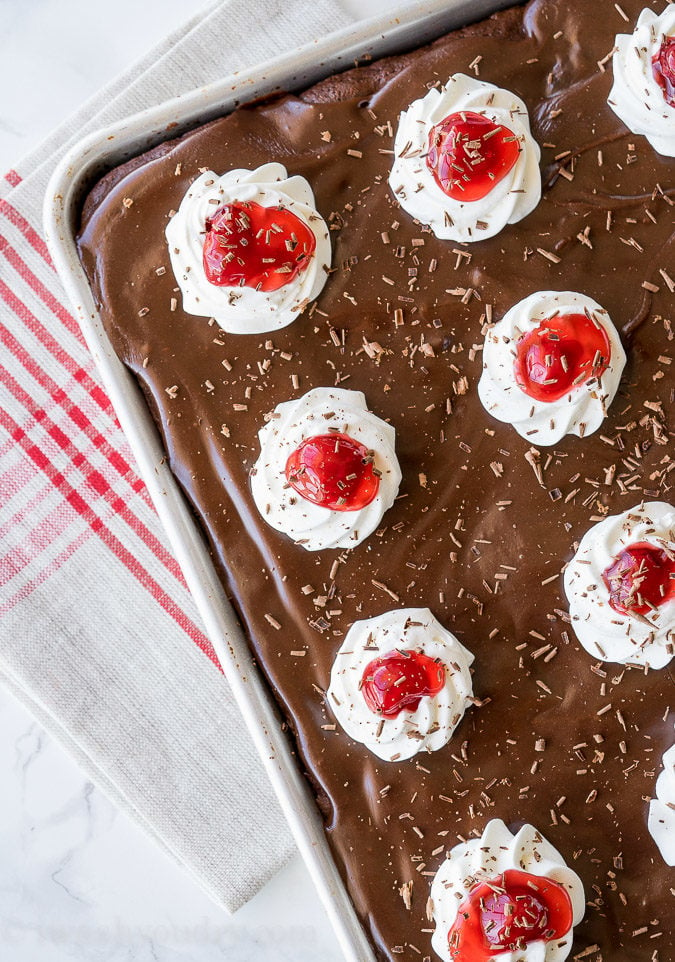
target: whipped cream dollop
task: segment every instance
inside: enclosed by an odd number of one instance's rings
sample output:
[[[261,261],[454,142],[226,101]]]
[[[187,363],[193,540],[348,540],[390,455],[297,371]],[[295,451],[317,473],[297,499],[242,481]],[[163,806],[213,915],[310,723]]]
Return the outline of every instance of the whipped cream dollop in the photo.
[[[334,662],[327,700],[338,721],[347,734],[385,761],[402,761],[410,758],[420,751],[436,751],[447,744],[473,698],[471,673],[469,669],[474,659],[473,654],[439,623],[428,608],[408,608],[389,611],[376,617],[355,622],[349,630]],[[404,710],[394,717],[382,717],[368,707],[361,688],[364,672],[372,661],[396,650],[414,651],[437,661],[444,671],[444,685],[435,695],[423,695],[414,711]]]
[[[617,515],[610,516],[593,526],[583,537],[577,551],[565,570],[564,585],[573,626],[580,643],[592,655],[605,661],[659,669],[667,665],[675,652],[675,597],[645,615],[623,614],[610,606],[610,592],[603,579],[603,574],[620,552],[634,544],[645,542],[673,554],[675,550],[675,507],[665,502],[646,502]]]
[[[414,218],[429,226],[438,238],[462,242],[475,242],[494,236],[507,225],[521,220],[536,207],[541,197],[540,150],[530,131],[528,111],[523,101],[511,92],[460,73],[450,77],[444,88],[432,88],[423,98],[415,101],[401,114],[394,146],[395,159],[389,177],[389,184],[401,207]],[[437,182],[426,161],[432,129],[450,115],[467,111],[479,114],[495,124],[505,127],[517,138],[519,153],[515,164],[483,198],[471,201],[456,200],[446,194]]]
[[[539,291],[528,296],[513,306],[486,334],[483,352],[483,370],[478,386],[479,397],[487,412],[498,420],[512,424],[519,434],[536,445],[552,445],[568,434],[583,436],[591,434],[599,428],[617,391],[626,360],[618,333],[607,313],[595,300],[583,294],[574,292]],[[544,321],[554,316],[584,314],[606,333],[610,353],[607,366],[599,375],[572,386],[569,392],[556,400],[539,400],[526,393],[516,380],[515,367],[518,340],[523,336],[537,329]]]
[[[675,744],[662,755],[663,770],[658,777],[656,785],[656,799],[651,799],[648,818],[648,829],[667,865],[675,867]]]
[[[327,225],[316,209],[312,189],[304,177],[296,176],[288,177],[285,166],[270,162],[254,170],[236,169],[219,176],[211,171],[204,172],[191,184],[178,209],[167,224],[166,235],[172,268],[182,294],[183,309],[190,314],[214,318],[225,332],[237,334],[257,334],[282,328],[290,324],[321,291],[327,278],[331,260],[331,249]],[[267,208],[282,207],[298,217],[313,233],[316,246],[305,267],[286,284],[273,291],[257,290],[253,287],[218,285],[208,279],[202,262],[207,223],[224,204],[253,202]]]
[[[570,898],[573,916],[573,926],[577,925],[584,916],[585,900],[583,885],[578,875],[568,867],[560,853],[531,825],[525,824],[514,837],[501,819],[495,819],[489,822],[480,838],[473,838],[454,847],[438,870],[431,885],[431,899],[435,930],[432,936],[432,945],[438,956],[446,962],[462,962],[451,954],[448,938],[460,906],[473,888],[479,883],[492,880],[509,870],[517,870],[556,882],[563,886]],[[490,955],[490,962],[561,962],[568,957],[572,947],[573,933],[572,928],[564,936],[547,942],[542,939],[531,942],[522,949],[497,952]]]
[[[612,61],[614,82],[608,98],[609,105],[632,133],[645,136],[654,149],[664,156],[675,157],[675,108],[666,100],[663,89],[654,75],[653,58],[658,55],[663,41],[675,36],[675,3],[671,3],[658,15],[650,9],[643,9],[632,34],[618,34],[615,40],[615,50]]]
[[[375,529],[396,498],[402,476],[395,451],[395,428],[368,410],[363,392],[334,388],[315,388],[300,398],[279,404],[259,434],[261,452],[251,472],[251,487],[253,498],[263,518],[275,529],[282,532],[309,551],[317,551],[329,548],[352,548],[364,541]],[[288,458],[306,438],[324,435],[333,431],[345,434],[364,445],[374,455],[373,467],[379,474],[379,483],[376,495],[365,507],[351,511],[333,510],[307,500],[289,484],[285,471]]]

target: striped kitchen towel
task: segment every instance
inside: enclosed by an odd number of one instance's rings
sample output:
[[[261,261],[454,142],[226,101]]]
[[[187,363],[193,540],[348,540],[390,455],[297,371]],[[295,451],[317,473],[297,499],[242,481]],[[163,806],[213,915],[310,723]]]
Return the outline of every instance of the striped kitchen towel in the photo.
[[[60,739],[94,781],[162,843],[186,867],[217,902],[232,910],[247,900],[289,858],[294,846],[284,821],[164,536],[53,267],[42,235],[41,209],[48,178],[65,150],[86,133],[184,91],[265,60],[348,23],[350,18],[331,0],[219,0],[169,38],[129,72],[101,92],[3,179],[0,189],[0,296],[3,345],[0,415],[0,533],[1,595],[0,677],[48,730]],[[265,31],[251,31],[251,24],[265,20]]]

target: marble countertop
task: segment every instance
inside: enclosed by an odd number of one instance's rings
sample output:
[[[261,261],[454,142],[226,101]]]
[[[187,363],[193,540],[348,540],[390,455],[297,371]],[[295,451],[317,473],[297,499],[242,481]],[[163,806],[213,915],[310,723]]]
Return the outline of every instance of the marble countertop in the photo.
[[[302,862],[297,858],[234,916],[228,916],[205,896],[192,879],[91,783],[51,737],[0,686],[0,958],[20,962],[198,962],[317,962],[342,962],[330,926]]]
[[[57,743],[0,686],[0,958],[20,962],[207,962],[227,958],[231,962],[338,962],[343,958],[306,870],[298,857],[233,918],[226,915],[203,894],[193,880],[89,782]],[[0,167],[6,171],[87,98],[203,5],[201,0],[119,0],[107,5],[81,0],[0,0],[0,90]],[[341,0],[345,8],[360,17],[381,13],[391,6],[386,0]],[[127,29],[133,15],[134,31]]]

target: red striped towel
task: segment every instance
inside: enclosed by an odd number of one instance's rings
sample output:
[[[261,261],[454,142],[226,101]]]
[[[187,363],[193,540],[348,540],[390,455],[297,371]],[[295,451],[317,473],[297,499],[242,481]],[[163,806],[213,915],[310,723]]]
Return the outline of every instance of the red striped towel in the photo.
[[[0,678],[79,761],[91,778],[149,830],[218,902],[232,910],[245,901],[286,861],[293,849],[291,838],[191,601],[113,411],[55,273],[41,231],[41,206],[48,178],[65,149],[84,134],[163,99],[264,60],[345,24],[346,18],[331,0],[288,0],[276,14],[263,0],[221,0],[173,35],[124,76],[105,89],[4,178],[0,186],[0,297],[3,346],[0,415],[0,517],[1,611]],[[251,32],[251,24],[264,19],[255,2],[265,9],[266,31]]]

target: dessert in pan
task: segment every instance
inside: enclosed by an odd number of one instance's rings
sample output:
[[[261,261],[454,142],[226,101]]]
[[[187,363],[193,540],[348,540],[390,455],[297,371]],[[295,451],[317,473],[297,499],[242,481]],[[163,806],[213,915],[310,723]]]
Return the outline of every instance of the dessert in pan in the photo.
[[[674,731],[675,517],[668,409],[672,402],[675,185],[675,4],[533,0],[415,51],[357,67],[301,93],[237,111],[114,169],[94,187],[84,205],[78,245],[105,325],[121,358],[136,374],[162,432],[173,470],[200,518],[228,593],[284,716],[319,805],[334,856],[377,953],[382,959],[664,961],[675,958]]]

